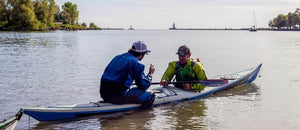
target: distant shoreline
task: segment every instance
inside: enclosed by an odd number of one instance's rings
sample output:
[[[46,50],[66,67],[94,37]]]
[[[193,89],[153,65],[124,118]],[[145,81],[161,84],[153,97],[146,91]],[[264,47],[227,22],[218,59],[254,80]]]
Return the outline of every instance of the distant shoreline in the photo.
[[[230,28],[174,28],[176,29],[172,28],[169,28],[169,30],[223,30],[227,31],[236,30],[240,30],[249,31],[250,28],[242,28],[238,29]],[[283,29],[267,28],[257,28],[257,31],[300,31],[300,29]]]
[[[70,29],[60,28],[59,29],[55,29],[43,30],[44,31],[38,30],[34,31],[26,30],[4,30],[0,29],[0,32],[44,32],[59,31],[57,30],[64,31],[76,31],[93,30],[100,30],[98,31],[105,30],[129,30],[131,29],[117,28],[107,28],[91,29],[93,28],[81,29],[74,30]],[[197,31],[198,30],[207,31],[211,30],[222,31],[249,31],[249,28],[242,28],[238,29],[234,28],[174,28],[171,28],[167,29],[134,29],[137,30],[171,30],[169,31],[176,30],[190,30],[194,31],[193,30]],[[300,31],[300,29],[284,29],[266,28],[257,28],[257,31]]]

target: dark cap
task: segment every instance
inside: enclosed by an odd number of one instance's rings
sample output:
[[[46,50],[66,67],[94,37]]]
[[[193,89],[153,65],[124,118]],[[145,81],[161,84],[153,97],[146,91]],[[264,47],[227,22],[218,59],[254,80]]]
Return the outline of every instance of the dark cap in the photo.
[[[129,49],[139,53],[150,53],[151,51],[147,49],[146,43],[145,45],[143,41],[137,41],[135,42],[134,42],[131,49]]]
[[[180,46],[176,54],[178,54],[180,56],[185,56],[190,53],[190,50],[188,46],[184,45],[182,46]]]

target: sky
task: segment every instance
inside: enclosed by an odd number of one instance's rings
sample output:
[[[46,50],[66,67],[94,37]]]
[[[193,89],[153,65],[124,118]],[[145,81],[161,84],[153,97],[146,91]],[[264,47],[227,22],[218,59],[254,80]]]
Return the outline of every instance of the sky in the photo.
[[[174,22],[177,28],[248,28],[254,24],[258,27],[268,27],[269,20],[271,20],[279,14],[284,14],[286,15],[290,12],[294,12],[296,8],[300,8],[300,0],[55,0],[60,7],[66,2],[72,2],[73,4],[77,4],[79,13],[79,21],[80,23],[84,22],[88,24],[92,22],[98,26],[104,28],[121,28],[128,29],[131,24],[134,29],[167,29],[171,27]]]

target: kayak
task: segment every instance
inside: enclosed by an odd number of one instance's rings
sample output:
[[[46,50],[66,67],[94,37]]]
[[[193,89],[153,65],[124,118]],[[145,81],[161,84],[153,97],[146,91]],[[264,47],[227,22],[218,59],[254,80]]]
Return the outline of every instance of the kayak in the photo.
[[[5,122],[0,123],[0,130],[13,130],[16,126],[22,116],[23,112],[23,111],[21,108],[18,113],[16,115],[9,119],[4,121]]]
[[[224,85],[211,87],[207,86],[204,90],[200,91],[194,90],[186,90],[170,86],[153,88],[149,91],[155,92],[156,97],[153,105],[154,107],[159,105],[168,103],[173,102],[179,102],[201,98],[206,96],[220,91],[238,86],[244,84],[250,83],[255,80],[261,68],[262,64],[260,64],[255,67],[242,71],[230,74],[220,75],[214,77],[211,79],[220,79],[229,80]],[[39,121],[49,121],[67,119],[80,117],[86,115],[106,113],[110,113],[124,111],[139,108],[141,107],[141,104],[117,104],[105,103],[100,101],[98,102],[92,102],[80,104],[69,105],[57,106],[39,107],[23,108],[23,112]]]

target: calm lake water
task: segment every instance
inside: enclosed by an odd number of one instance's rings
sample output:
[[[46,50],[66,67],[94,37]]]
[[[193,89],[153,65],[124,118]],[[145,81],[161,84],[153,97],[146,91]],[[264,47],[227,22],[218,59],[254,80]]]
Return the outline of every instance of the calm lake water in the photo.
[[[142,60],[146,67],[146,73],[151,63],[157,68],[153,76],[153,81],[159,81],[169,62],[178,58],[175,54],[179,46],[185,44],[191,47],[192,58],[200,58],[206,69],[208,76],[212,77],[216,75],[236,72],[253,67],[263,62],[259,77],[253,83],[218,93],[203,99],[178,103],[172,103],[156,107],[151,110],[135,110],[115,114],[97,115],[68,120],[48,122],[38,122],[24,114],[16,129],[156,129],[243,129],[267,129],[271,130],[294,129],[300,129],[300,40],[300,32],[284,32],[262,31],[255,32],[241,31],[180,31],[158,30],[131,30],[107,31],[78,31],[70,32],[62,31],[39,33],[0,32],[0,121],[14,114],[22,107],[34,107],[92,102],[101,100],[99,93],[100,78],[106,66],[115,55],[126,52],[136,40],[145,41],[152,52]]]

